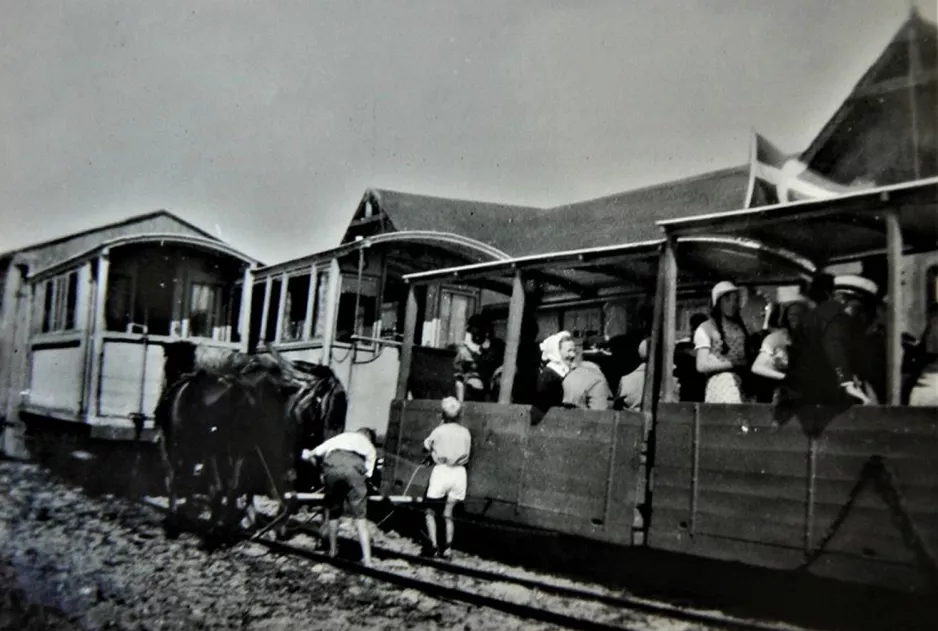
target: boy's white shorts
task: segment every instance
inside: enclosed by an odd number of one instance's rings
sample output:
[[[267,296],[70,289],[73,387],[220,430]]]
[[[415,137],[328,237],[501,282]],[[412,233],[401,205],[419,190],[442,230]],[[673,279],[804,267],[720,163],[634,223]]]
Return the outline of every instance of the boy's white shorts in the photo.
[[[467,486],[467,475],[465,466],[438,465],[434,466],[431,472],[426,494],[427,499],[441,499],[445,498],[449,501],[465,501]]]

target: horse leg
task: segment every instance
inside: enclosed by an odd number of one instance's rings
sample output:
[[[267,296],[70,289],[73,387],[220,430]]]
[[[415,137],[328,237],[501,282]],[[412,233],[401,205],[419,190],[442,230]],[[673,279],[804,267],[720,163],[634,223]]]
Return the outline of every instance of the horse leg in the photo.
[[[172,464],[167,451],[164,438],[160,437],[159,444],[161,459],[164,470],[164,481],[166,488],[168,503],[168,513],[164,522],[164,530],[167,538],[174,539],[179,535],[177,496],[178,491],[176,482],[176,478]]]

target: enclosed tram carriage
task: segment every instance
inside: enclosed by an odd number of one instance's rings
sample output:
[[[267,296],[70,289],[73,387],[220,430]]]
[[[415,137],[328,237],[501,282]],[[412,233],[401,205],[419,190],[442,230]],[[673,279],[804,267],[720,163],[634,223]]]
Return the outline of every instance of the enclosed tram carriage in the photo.
[[[286,358],[328,365],[345,387],[349,400],[345,428],[373,427],[381,435],[385,433],[388,407],[396,392],[407,291],[402,279],[405,274],[448,266],[507,258],[505,254],[493,247],[461,235],[412,230],[368,236],[310,256],[259,269],[252,274],[248,346],[252,349],[274,348]],[[425,323],[420,335],[426,344],[421,357],[432,366],[445,366],[452,363],[452,342],[461,340],[467,315],[481,299],[481,289],[445,282],[418,297]]]
[[[786,570],[802,569],[816,575],[913,592],[935,588],[938,511],[938,410],[900,405],[900,336],[905,330],[920,335],[926,304],[911,293],[928,295],[922,259],[935,260],[938,241],[938,178],[840,197],[663,223],[664,239],[654,242],[544,255],[408,275],[409,292],[400,375],[385,445],[385,493],[422,492],[429,472],[422,467],[422,440],[439,421],[439,399],[421,399],[427,377],[414,333],[419,329],[417,299],[422,286],[448,281],[498,291],[507,298],[506,353],[498,403],[465,403],[464,420],[474,435],[466,512],[628,546],[635,545]],[[718,280],[731,278],[745,289],[743,315],[750,331],[762,327],[758,298],[810,280],[820,270],[848,270],[859,262],[885,272],[879,280],[886,293],[888,399],[883,405],[843,409],[808,408],[782,419],[769,404],[725,405],[678,402],[671,367],[677,338],[689,336],[689,315],[707,310],[709,289]],[[651,346],[641,412],[552,409],[542,418],[533,412],[520,388],[537,347],[529,343],[555,331],[565,309],[620,302],[653,296],[655,315],[651,333]],[[497,316],[505,298],[490,311]]]
[[[25,386],[18,402],[20,412],[38,419],[54,419],[86,425],[93,439],[131,440],[136,438],[138,423],[142,422],[142,440],[153,439],[153,414],[164,385],[165,346],[180,339],[195,342],[199,353],[242,347],[238,330],[242,301],[237,281],[242,281],[256,262],[219,241],[176,233],[120,236],[45,269],[32,270],[25,283],[21,330],[28,333],[26,363],[12,376]]]

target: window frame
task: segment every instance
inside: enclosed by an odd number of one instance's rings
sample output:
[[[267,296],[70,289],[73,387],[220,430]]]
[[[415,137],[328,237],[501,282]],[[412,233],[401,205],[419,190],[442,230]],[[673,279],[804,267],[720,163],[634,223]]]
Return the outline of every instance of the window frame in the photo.
[[[79,330],[80,319],[78,313],[81,289],[79,285],[81,279],[78,269],[72,269],[45,279],[39,283],[41,290],[33,297],[37,304],[39,316],[38,330],[34,329],[37,335],[56,335],[73,333]]]

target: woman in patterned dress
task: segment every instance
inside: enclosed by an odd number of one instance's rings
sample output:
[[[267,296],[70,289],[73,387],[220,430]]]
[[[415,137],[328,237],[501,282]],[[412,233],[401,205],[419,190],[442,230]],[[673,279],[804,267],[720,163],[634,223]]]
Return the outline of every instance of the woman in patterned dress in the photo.
[[[711,293],[711,317],[698,327],[694,334],[697,371],[707,377],[704,401],[708,403],[747,403],[748,398],[743,388],[743,374],[749,371],[752,362],[747,353],[748,332],[740,315],[740,303],[739,288],[730,281],[721,281],[714,286]]]

